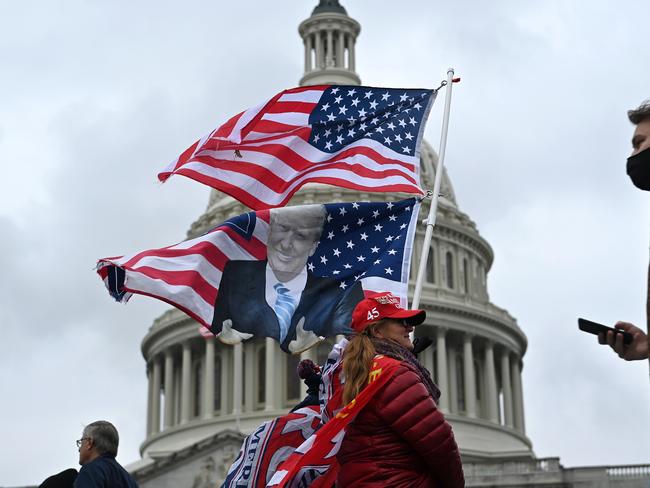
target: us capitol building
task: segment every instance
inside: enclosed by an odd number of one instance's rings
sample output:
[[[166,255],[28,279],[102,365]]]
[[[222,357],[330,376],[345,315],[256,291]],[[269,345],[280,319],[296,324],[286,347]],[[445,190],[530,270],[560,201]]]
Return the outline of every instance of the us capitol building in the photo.
[[[462,453],[467,486],[620,487],[649,486],[650,465],[564,469],[558,458],[537,459],[526,433],[521,373],[528,340],[513,317],[505,310],[489,302],[486,277],[495,256],[488,242],[480,236],[475,223],[459,208],[449,176],[444,173],[440,200],[420,306],[427,310],[427,321],[416,329],[416,334],[434,337],[434,343],[419,358],[432,373],[443,394],[439,402],[453,428]],[[146,436],[140,448],[142,459],[127,467],[144,488],[214,488],[220,485],[245,436],[264,421],[287,413],[306,393],[296,374],[296,365],[303,356],[322,365],[335,339],[327,340],[298,357],[283,353],[273,339],[257,339],[231,347],[200,334],[198,324],[177,309],[171,309],[156,319],[141,344],[148,377],[148,400]],[[360,79],[355,70],[355,43],[361,27],[336,0],[322,0],[298,28],[304,44],[304,72],[300,85],[331,84],[360,85]],[[293,197],[291,204],[395,200],[405,195],[370,194],[311,183]],[[188,238],[197,237],[230,217],[250,211],[232,198],[213,190],[206,211],[189,227]],[[424,188],[433,188],[438,156],[425,140],[421,148],[421,183]],[[412,295],[425,228],[421,226],[416,235],[410,286]],[[421,217],[428,215],[429,199],[422,202]]]

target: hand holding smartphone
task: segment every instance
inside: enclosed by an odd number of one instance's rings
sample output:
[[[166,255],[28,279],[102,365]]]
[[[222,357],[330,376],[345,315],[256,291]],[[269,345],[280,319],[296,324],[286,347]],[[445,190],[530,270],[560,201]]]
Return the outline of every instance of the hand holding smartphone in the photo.
[[[613,328],[594,322],[582,318],[578,318],[578,323],[579,329],[588,333],[597,335],[602,333],[606,336],[607,332],[611,331],[616,334],[623,334],[623,342],[626,346],[633,342],[633,335],[620,329]]]

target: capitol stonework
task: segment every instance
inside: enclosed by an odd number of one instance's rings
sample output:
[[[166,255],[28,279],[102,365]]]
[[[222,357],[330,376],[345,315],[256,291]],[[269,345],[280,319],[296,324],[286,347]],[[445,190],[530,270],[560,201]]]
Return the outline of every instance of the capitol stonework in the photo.
[[[459,208],[450,179],[443,173],[441,197],[428,260],[420,307],[427,310],[427,320],[415,333],[432,337],[435,343],[421,354],[420,360],[431,371],[442,392],[440,405],[453,427],[462,454],[468,486],[623,487],[648,486],[650,467],[610,467],[564,469],[557,458],[537,459],[526,433],[521,372],[527,345],[526,337],[511,314],[489,302],[486,277],[495,256],[488,242],[480,236],[475,223]],[[140,448],[142,459],[128,466],[143,488],[219,487],[245,436],[264,421],[282,415],[303,398],[305,390],[296,374],[296,365],[302,356],[322,364],[336,338],[331,338],[299,356],[285,355],[273,339],[256,339],[232,347],[201,336],[196,322],[175,308],[156,319],[141,344],[147,367],[148,393],[146,436]],[[305,70],[300,85],[331,83],[353,85],[361,84],[355,69],[355,43],[361,27],[336,0],[321,0],[309,18],[298,27],[303,41]],[[372,194],[310,183],[295,195],[290,204],[396,200],[405,194]],[[198,236],[231,217],[250,210],[232,198],[213,190],[206,211],[191,225],[187,238]],[[421,187],[432,189],[438,158],[426,140],[421,147]],[[425,229],[423,224],[416,234],[410,284],[412,294]],[[429,199],[422,202],[421,217],[428,215]]]

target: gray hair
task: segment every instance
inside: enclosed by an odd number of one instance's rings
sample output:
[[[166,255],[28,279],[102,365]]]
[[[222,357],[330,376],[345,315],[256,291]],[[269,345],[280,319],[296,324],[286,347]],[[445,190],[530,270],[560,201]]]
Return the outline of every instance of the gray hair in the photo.
[[[650,119],[650,100],[644,100],[639,107],[633,110],[630,110],[627,112],[629,120],[635,125],[637,125],[647,119]]]
[[[115,457],[117,454],[119,442],[119,435],[117,430],[114,425],[107,421],[100,420],[87,425],[84,429],[83,436],[92,439],[97,450],[101,454],[108,454]]]
[[[320,204],[312,204],[308,205],[273,208],[269,211],[272,225],[277,218],[281,218],[291,222],[293,228],[307,230],[315,234],[314,240],[318,240],[323,228],[327,216],[327,212],[324,205]]]

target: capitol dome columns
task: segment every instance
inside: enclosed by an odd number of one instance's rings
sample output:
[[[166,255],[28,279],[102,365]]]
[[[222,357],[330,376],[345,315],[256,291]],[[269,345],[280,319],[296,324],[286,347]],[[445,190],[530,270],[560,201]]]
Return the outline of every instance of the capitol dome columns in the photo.
[[[501,354],[501,379],[503,396],[504,410],[504,424],[509,427],[514,427],[513,416],[513,402],[510,371],[510,362],[509,353],[505,348]]]
[[[151,369],[150,364],[148,362],[146,369],[147,383],[148,381],[147,398],[146,437],[149,437],[152,433],[153,402],[152,399],[154,387],[153,384],[153,373]]]
[[[464,382],[465,409],[467,417],[476,418],[477,416],[476,399],[476,383],[474,363],[474,357],[472,345],[473,334],[465,333],[463,337],[463,354],[464,366],[463,364]]]
[[[444,411],[449,412],[450,410],[450,404],[447,360],[446,329],[442,327],[436,327],[436,335],[437,365],[436,363],[437,381],[438,385],[441,391],[440,406]]]
[[[303,41],[305,51],[304,60],[304,73],[299,85],[333,84],[360,85],[360,79],[355,70],[355,47],[356,39],[360,31],[360,26],[358,22],[348,16],[346,10],[339,4],[338,0],[321,0],[319,4],[313,11],[311,16],[300,24],[299,31]]]
[[[434,358],[433,347],[429,347],[422,353],[418,357],[423,366],[432,374],[432,380],[435,371],[434,364]]]
[[[449,347],[447,350],[449,382],[448,385],[448,396],[450,404],[449,409],[449,413],[458,413],[458,381],[457,366],[457,351],[455,347]]]
[[[513,397],[514,403],[513,408],[514,412],[514,425],[515,429],[521,432],[525,432],[524,412],[523,401],[523,393],[521,377],[520,364],[517,357],[512,363],[511,377],[513,388]]]
[[[204,379],[202,403],[202,418],[207,419],[213,417],[214,409],[215,381],[215,337],[205,337],[205,360]]]
[[[249,342],[243,343],[244,357],[244,388],[245,386],[243,404],[244,402],[244,412],[249,413],[254,411],[254,377],[257,370],[255,366],[256,362],[255,349],[255,343],[251,341]]]
[[[453,327],[434,325],[435,339],[435,346],[421,353],[421,362],[431,373],[441,391],[439,406],[445,413],[483,420],[510,428],[525,434],[524,412],[520,353],[511,345],[483,336],[477,332],[456,329]]]
[[[495,423],[499,423],[498,391],[497,387],[495,363],[494,360],[494,349],[492,341],[487,341],[485,348],[484,359],[485,381],[487,419]]]
[[[160,400],[161,376],[161,364],[159,358],[154,358],[151,362],[150,374],[149,378],[150,382],[149,386],[148,417],[148,436],[160,432]]]
[[[237,417],[242,413],[242,401],[243,391],[242,387],[243,379],[243,345],[241,342],[233,346],[233,407],[232,413]]]
[[[185,341],[182,345],[181,384],[181,395],[180,418],[180,423],[184,424],[190,421],[190,403],[191,399],[190,394],[192,384],[191,355],[191,350],[189,342]]]
[[[279,388],[280,384],[275,382],[276,373],[275,372],[277,362],[276,361],[276,341],[270,337],[265,338],[265,411],[272,411],[278,409],[278,400],[276,392]]]
[[[175,374],[174,369],[174,359],[171,347],[165,351],[164,374],[164,385],[165,399],[164,410],[163,429],[173,426],[175,414],[174,409],[174,378]]]

